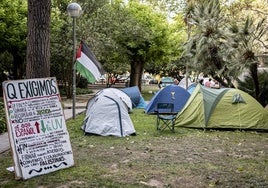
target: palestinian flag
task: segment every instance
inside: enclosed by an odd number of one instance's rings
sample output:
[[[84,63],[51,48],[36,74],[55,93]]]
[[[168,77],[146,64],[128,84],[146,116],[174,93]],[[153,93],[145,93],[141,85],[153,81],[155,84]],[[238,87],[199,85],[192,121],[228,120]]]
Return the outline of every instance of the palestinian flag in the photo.
[[[94,55],[86,44],[82,41],[77,52],[76,57],[77,62],[76,63],[76,70],[84,77],[89,81],[87,82],[93,83],[101,77],[104,73],[104,71],[101,64],[99,63]]]

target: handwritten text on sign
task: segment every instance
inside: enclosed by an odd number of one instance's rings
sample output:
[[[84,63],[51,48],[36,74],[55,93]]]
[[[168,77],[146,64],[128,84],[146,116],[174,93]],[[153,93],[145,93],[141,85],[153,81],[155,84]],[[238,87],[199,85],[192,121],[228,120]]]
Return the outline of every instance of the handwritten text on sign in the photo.
[[[11,136],[11,143],[14,155],[15,166],[18,165],[15,169],[17,176],[26,179],[30,178],[34,176],[44,174],[72,166],[74,164],[71,146],[68,133],[63,115],[63,111],[61,106],[59,93],[55,78],[46,78],[44,79],[37,79],[21,80],[4,82],[3,86],[5,97],[5,101],[9,123],[9,132]]]

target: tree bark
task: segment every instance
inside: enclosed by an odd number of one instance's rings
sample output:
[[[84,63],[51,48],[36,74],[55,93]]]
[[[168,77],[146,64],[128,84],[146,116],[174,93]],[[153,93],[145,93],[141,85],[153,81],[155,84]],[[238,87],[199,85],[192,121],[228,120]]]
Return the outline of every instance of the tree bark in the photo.
[[[258,64],[256,63],[252,63],[250,66],[250,73],[253,80],[254,85],[255,89],[255,95],[256,101],[257,99],[260,103],[260,101],[259,97],[260,91],[258,76]]]
[[[26,78],[31,78],[50,77],[50,20],[51,4],[51,0],[28,0],[28,22],[27,26],[28,30],[27,39],[27,44],[26,67]]]
[[[130,85],[129,85],[130,87],[134,86],[138,86],[138,87],[141,92],[141,84],[143,71],[144,67],[144,63],[136,61],[133,61],[131,64],[131,68],[130,81]]]

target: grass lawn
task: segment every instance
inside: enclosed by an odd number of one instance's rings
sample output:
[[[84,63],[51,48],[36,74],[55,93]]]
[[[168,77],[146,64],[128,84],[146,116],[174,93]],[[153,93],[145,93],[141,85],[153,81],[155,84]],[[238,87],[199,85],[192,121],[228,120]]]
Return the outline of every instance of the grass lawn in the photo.
[[[37,187],[41,188],[54,187],[64,188],[71,187],[138,187],[217,187],[268,187],[268,138],[267,133],[250,132],[240,131],[206,131],[193,129],[177,128],[173,134],[168,130],[161,132],[157,132],[155,126],[155,116],[145,114],[142,109],[134,109],[131,117],[138,135],[124,138],[93,136],[84,136],[80,127],[85,115],[81,115],[75,120],[71,120],[67,122],[68,129],[70,136],[75,162],[75,166],[67,169],[61,170],[45,175],[35,177],[25,181],[19,181],[14,179],[14,173],[9,172],[5,169],[13,165],[11,151],[8,151],[0,155],[0,187]]]

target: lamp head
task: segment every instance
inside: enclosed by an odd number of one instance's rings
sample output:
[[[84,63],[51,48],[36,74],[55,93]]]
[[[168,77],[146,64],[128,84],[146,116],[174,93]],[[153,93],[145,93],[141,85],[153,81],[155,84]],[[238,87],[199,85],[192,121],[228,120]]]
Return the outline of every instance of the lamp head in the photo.
[[[81,15],[82,11],[82,10],[81,6],[77,3],[70,3],[67,7],[67,12],[70,17],[75,18],[79,17]]]

